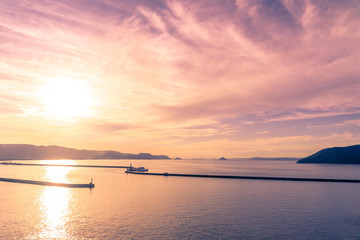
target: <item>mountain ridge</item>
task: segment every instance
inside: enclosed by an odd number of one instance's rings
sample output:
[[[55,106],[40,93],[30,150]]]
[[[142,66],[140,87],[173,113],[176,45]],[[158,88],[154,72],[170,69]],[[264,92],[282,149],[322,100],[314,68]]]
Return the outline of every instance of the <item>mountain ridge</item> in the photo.
[[[28,144],[0,144],[0,160],[30,160],[34,159],[39,160],[50,159],[48,160],[59,159],[171,159],[165,155],[153,155],[149,153],[138,153],[140,154],[124,153],[120,152],[111,150],[90,150],[84,149],[80,150],[78,149],[59,146],[53,145],[46,146],[40,145],[40,146]]]
[[[317,163],[340,164],[360,164],[360,145],[351,145],[353,146],[342,147],[338,147],[326,148],[319,151],[309,156],[298,161],[296,162],[299,163]]]

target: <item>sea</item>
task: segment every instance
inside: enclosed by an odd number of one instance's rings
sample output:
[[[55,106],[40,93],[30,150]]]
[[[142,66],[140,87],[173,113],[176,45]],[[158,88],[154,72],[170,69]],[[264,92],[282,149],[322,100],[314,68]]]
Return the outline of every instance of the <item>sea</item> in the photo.
[[[80,189],[4,182],[0,182],[0,239],[182,239],[317,239],[360,239],[360,183],[314,182],[206,178],[134,175],[125,173],[125,169],[117,168],[91,168],[44,166],[21,166],[0,164],[0,177],[70,183],[89,183],[92,178],[96,188],[90,189]],[[273,159],[269,160],[240,159],[223,161],[211,159],[164,160],[38,160],[20,162],[50,164],[127,166],[144,167],[149,168],[149,172],[168,173],[260,176],[360,179],[360,165],[302,164],[296,164],[295,160]]]

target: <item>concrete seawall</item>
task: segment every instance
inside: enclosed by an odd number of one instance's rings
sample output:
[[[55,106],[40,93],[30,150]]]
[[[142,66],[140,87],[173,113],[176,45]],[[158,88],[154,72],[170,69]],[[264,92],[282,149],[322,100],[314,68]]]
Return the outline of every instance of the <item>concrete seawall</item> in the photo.
[[[136,172],[132,172],[128,171],[126,172],[130,174],[145,175],[166,176],[188,177],[209,178],[218,178],[239,179],[260,180],[269,180],[288,181],[292,181],[313,182],[333,182],[354,183],[360,183],[360,179],[337,179],[315,178],[308,178],[286,177],[269,177],[247,176],[239,176],[217,175],[210,175],[188,174],[183,174],[161,173],[154,173]]]
[[[90,188],[90,189],[95,187],[95,184],[91,183],[87,184],[78,184],[60,183],[51,182],[41,181],[28,180],[20,179],[4,178],[0,178],[0,181],[9,182],[19,183],[30,184],[38,185],[51,186],[63,187],[74,188]]]
[[[25,166],[48,166],[65,167],[76,167],[99,168],[129,168],[129,166],[115,166],[97,165],[74,165],[56,164],[41,164],[23,163],[16,163],[2,162],[0,164],[7,165]]]

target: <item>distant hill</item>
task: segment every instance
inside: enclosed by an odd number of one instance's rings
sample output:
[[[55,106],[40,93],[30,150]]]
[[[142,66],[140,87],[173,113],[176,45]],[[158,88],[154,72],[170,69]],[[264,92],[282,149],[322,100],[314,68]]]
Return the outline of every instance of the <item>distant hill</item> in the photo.
[[[299,158],[283,157],[254,157],[249,159],[253,160],[299,160]]]
[[[39,146],[24,144],[0,144],[0,160],[20,160],[35,159],[39,160],[48,159],[170,159],[167,155],[154,155],[147,153],[132,154],[128,153],[123,153],[115,151],[107,151],[85,150],[80,150],[76,149],[57,146]]]
[[[164,155],[154,155],[147,153],[132,154],[126,153],[122,153],[114,151],[109,151],[104,154],[103,154],[93,157],[95,159],[170,159],[168,156]]]
[[[302,159],[297,162],[298,163],[319,163],[340,164],[360,164],[360,145],[352,145],[354,146],[343,147],[339,147],[327,148],[319,151],[312,155]]]

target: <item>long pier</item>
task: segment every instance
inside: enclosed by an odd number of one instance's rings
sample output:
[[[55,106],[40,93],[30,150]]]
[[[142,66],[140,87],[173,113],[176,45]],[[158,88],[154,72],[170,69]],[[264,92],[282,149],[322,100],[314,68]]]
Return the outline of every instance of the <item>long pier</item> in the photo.
[[[241,176],[219,175],[214,175],[192,174],[186,174],[162,173],[151,173],[139,172],[131,171],[127,171],[125,172],[130,174],[145,175],[166,176],[187,177],[209,178],[218,178],[239,179],[261,180],[269,180],[288,181],[292,181],[313,182],[332,182],[353,183],[360,183],[360,179],[341,179],[319,178],[314,178],[282,177],[273,177],[251,176]]]
[[[11,165],[28,166],[48,166],[65,167],[76,167],[99,168],[129,168],[129,166],[115,166],[97,165],[74,165],[68,164],[70,165],[62,164],[42,164],[24,163],[19,163],[5,162],[0,163],[0,164],[7,165]]]
[[[0,181],[9,182],[19,183],[30,184],[38,185],[53,186],[61,187],[76,188],[89,188],[91,189],[95,187],[95,183],[94,185],[91,181],[89,184],[76,184],[64,183],[60,183],[41,181],[28,180],[20,179],[4,178],[0,178]]]

